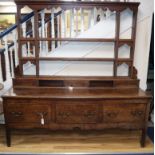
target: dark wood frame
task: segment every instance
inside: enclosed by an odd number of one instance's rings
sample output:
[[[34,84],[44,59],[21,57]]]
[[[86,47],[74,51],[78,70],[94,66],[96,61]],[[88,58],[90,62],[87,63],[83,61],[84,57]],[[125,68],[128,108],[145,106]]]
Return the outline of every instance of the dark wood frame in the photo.
[[[114,62],[113,73],[114,71],[113,76],[117,78],[117,66],[123,62],[129,65],[129,77],[132,78],[134,77],[133,73],[134,71],[133,67],[134,51],[135,45],[136,31],[136,27],[137,15],[138,7],[140,3],[136,3],[126,2],[125,3],[119,2],[83,2],[85,1],[78,2],[80,1],[74,2],[53,1],[45,0],[47,1],[40,0],[36,0],[24,2],[23,0],[16,0],[17,8],[17,14],[18,32],[19,52],[18,50],[19,56],[19,72],[20,78],[21,76],[26,77],[28,77],[23,75],[23,71],[22,64],[27,60],[35,62],[36,66],[36,76],[33,77],[39,77],[39,61],[42,60],[54,60],[75,61],[110,61]],[[95,6],[96,8],[109,9],[112,11],[116,11],[116,25],[115,38],[108,38],[110,39],[105,38],[99,39],[101,38],[91,38],[93,39],[88,38],[82,39],[84,38],[50,38],[52,37],[44,38],[39,38],[37,31],[38,27],[38,11],[45,8],[49,9],[53,7],[59,7],[59,6],[63,9],[69,9],[73,8],[78,9],[80,8],[89,9],[93,8]],[[105,58],[102,59],[98,58],[90,58],[92,59],[86,58],[77,58],[79,59],[73,58],[49,58],[39,57],[39,47],[38,42],[40,41],[68,41],[89,42],[114,42],[114,55],[115,55],[113,59]],[[20,11],[25,5],[29,6],[33,11],[34,9],[35,17],[35,38],[23,38],[21,35],[21,31],[19,22],[21,18],[21,14]],[[132,9],[133,13],[132,34],[131,39],[119,39],[120,25],[120,13],[127,8]],[[23,58],[21,54],[21,44],[27,42],[28,41],[34,41],[36,51],[36,56],[33,58]],[[118,51],[119,47],[124,44],[128,44],[131,48],[130,53],[130,58],[128,59],[119,59],[118,56]]]
[[[81,1],[73,2],[69,2],[45,0],[15,0],[17,7],[18,40],[19,48],[18,54],[19,58],[19,68],[16,69],[16,76],[13,80],[13,88],[6,93],[3,97],[4,103],[4,112],[6,124],[6,132],[7,146],[11,146],[11,130],[16,129],[27,129],[38,128],[55,130],[60,129],[71,129],[77,126],[83,129],[99,129],[101,130],[109,128],[117,128],[141,130],[141,134],[140,143],[143,148],[145,144],[148,117],[151,98],[149,94],[139,89],[139,81],[137,78],[137,71],[133,65],[136,33],[136,28],[137,14],[139,3],[125,2],[85,2]],[[100,39],[93,39],[87,38],[83,39],[79,38],[39,38],[37,30],[38,30],[38,10],[46,8],[58,7],[60,6],[64,9],[74,8],[78,9],[81,8],[90,9],[94,7],[106,9],[107,7],[112,11],[116,11],[116,33],[115,38],[107,39],[104,38]],[[88,58],[83,59],[77,58],[49,58],[39,57],[39,52],[38,41],[74,41],[111,42],[115,42],[115,56],[113,59],[99,58],[92,59]],[[84,60],[87,61],[114,61],[114,77],[99,77],[91,76],[87,77],[47,76],[43,77],[39,76],[39,60],[48,60],[46,61],[55,60],[80,61]],[[35,24],[35,38],[24,38],[21,36],[20,21],[21,17],[20,10],[26,5],[34,10]],[[131,39],[119,39],[120,23],[120,12],[127,8],[130,8],[133,12],[132,35]],[[21,54],[21,45],[26,41],[33,41],[36,47],[35,51],[36,54],[34,58],[23,58]],[[29,114],[32,117],[26,117],[26,123],[20,120],[31,111],[35,110],[35,113],[43,108],[47,107],[46,111],[49,117],[45,126],[40,126],[38,119],[36,121],[36,114]],[[28,60],[36,64],[36,76],[24,76],[23,73],[22,64],[27,61]],[[97,111],[93,114],[93,118],[96,123],[91,125],[92,117],[92,113],[90,117],[82,113],[75,117],[74,112],[77,105],[81,105],[85,106],[85,110],[87,111],[99,108],[99,111]],[[118,49],[122,44],[127,44],[131,46],[130,57],[129,59],[118,59]],[[123,62],[127,63],[130,67],[130,76],[126,77],[118,77],[116,70],[118,65]],[[64,119],[60,120],[60,115],[62,111],[66,114],[68,109],[72,110],[72,116],[67,116],[68,120],[64,123]],[[72,117],[79,123],[76,124],[72,123],[67,125],[67,121],[71,121]],[[75,87],[75,91],[69,91],[69,86]],[[122,113],[124,114],[123,118],[126,121],[122,122]],[[83,122],[87,116],[88,122]],[[118,118],[114,119],[117,114]],[[82,122],[78,122],[80,118]],[[64,124],[60,124],[62,120]],[[72,106],[68,105],[69,102]],[[78,111],[81,112],[82,108]],[[70,107],[67,109],[66,106]],[[128,112],[126,116],[126,111]]]

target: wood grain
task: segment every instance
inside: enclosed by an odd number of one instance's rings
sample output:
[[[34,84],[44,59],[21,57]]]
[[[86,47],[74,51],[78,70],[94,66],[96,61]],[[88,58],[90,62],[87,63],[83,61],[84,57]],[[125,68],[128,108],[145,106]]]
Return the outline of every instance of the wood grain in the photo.
[[[19,48],[18,52],[19,62],[19,67],[15,69],[16,71],[15,78],[13,81],[13,88],[8,91],[3,97],[6,133],[7,146],[11,146],[11,135],[12,135],[13,147],[12,151],[17,147],[20,152],[28,150],[30,151],[43,152],[107,152],[111,150],[114,152],[125,152],[125,150],[132,150],[132,152],[143,151],[147,151],[148,140],[145,141],[149,108],[149,104],[151,100],[151,96],[147,93],[139,89],[139,81],[137,78],[137,72],[133,65],[133,58],[136,33],[136,18],[139,3],[123,2],[85,2],[81,1],[71,2],[44,0],[15,0],[17,7],[18,40]],[[40,76],[39,71],[39,61],[44,60],[45,58],[39,56],[39,41],[58,41],[99,42],[115,42],[115,55],[114,59],[95,59],[85,58],[84,61],[114,61],[114,77],[70,77],[64,76],[60,77],[54,76]],[[116,11],[116,34],[115,38],[61,38],[59,35],[52,39],[49,35],[47,38],[41,38],[38,36],[39,10],[52,8],[55,7],[60,7],[64,10],[71,9],[83,9],[102,8],[103,10],[108,9],[112,11]],[[30,38],[23,38],[20,26],[21,10],[26,5],[34,11],[35,16],[34,28],[35,26],[35,36]],[[133,24],[132,39],[120,39],[119,35],[120,23],[120,12],[128,8],[133,11]],[[35,58],[23,58],[21,45],[26,43],[26,40],[35,43]],[[36,65],[36,74],[30,78],[30,76],[23,76],[23,65],[27,60]],[[132,49],[131,54],[129,59],[118,59],[118,48],[127,43]],[[37,131],[30,134],[12,134],[13,129],[35,129],[33,128],[42,129],[45,133],[46,129],[53,131],[47,133],[49,134],[38,134]],[[125,77],[121,77],[117,76],[117,66],[123,63],[126,63],[129,67],[129,76]],[[136,137],[140,134],[135,134],[131,132],[126,134],[122,131],[117,133],[116,129],[129,129],[142,130],[141,137]],[[96,132],[74,133],[75,129],[87,130],[98,129],[105,132]],[[72,130],[74,131],[65,132],[61,133],[55,132],[52,130]],[[72,60],[80,61],[83,59],[75,58],[60,59],[63,60]],[[46,62],[52,60],[60,60],[57,58],[46,58]],[[108,129],[115,129],[114,131],[110,133],[104,131]],[[145,145],[146,141],[146,149],[139,148],[140,144],[143,148]],[[0,150],[6,150],[1,147],[0,146]],[[7,152],[10,150],[7,147]],[[142,142],[139,144],[138,141]]]

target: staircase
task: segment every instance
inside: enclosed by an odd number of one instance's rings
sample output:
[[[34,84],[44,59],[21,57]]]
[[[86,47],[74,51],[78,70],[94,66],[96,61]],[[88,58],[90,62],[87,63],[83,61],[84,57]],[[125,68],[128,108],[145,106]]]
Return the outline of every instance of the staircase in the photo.
[[[17,29],[17,24],[15,24],[0,34],[0,38],[4,48],[0,49],[0,83],[3,83],[5,88],[0,91],[0,96],[6,92],[12,85],[12,78],[16,77],[15,76],[16,68],[18,68],[19,63],[18,56],[18,43],[17,34],[18,36]],[[25,36],[28,37],[32,36],[34,32],[34,29],[29,28],[31,29],[26,30],[26,26],[28,26],[27,22],[29,22],[31,21],[33,25],[34,19],[34,12],[31,12],[31,13],[23,17],[21,21],[22,26],[23,30],[22,30]],[[44,24],[46,25],[51,22],[52,17],[50,17],[45,20],[45,23],[42,22],[39,26],[39,31],[43,28],[42,24]],[[27,48],[28,52],[26,55],[32,56],[30,53],[30,46],[29,44],[27,45],[28,49]],[[54,14],[55,17],[62,13],[61,12],[60,10],[58,13]],[[13,39],[10,43],[10,35]],[[23,46],[23,53],[25,52],[25,48]],[[41,10],[41,14],[43,13]],[[47,30],[47,27],[46,28]]]

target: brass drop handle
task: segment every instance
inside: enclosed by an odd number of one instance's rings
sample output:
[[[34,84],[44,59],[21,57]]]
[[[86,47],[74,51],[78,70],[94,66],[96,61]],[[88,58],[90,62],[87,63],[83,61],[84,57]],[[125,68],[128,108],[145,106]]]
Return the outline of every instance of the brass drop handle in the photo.
[[[71,116],[70,115],[70,113],[69,112],[63,113],[65,112],[62,112],[58,113],[58,115],[64,118]]]
[[[21,112],[12,112],[10,113],[16,117],[19,117],[23,115],[23,113]]]
[[[47,112],[37,112],[37,115],[41,116],[40,117],[40,122],[42,126],[43,124],[44,126],[45,122],[44,116],[47,115]]]
[[[93,112],[88,112],[84,113],[84,116],[88,118],[91,118],[95,116],[96,114]]]
[[[136,111],[131,111],[131,114],[136,117],[141,117],[143,115],[143,111],[142,111],[134,110]]]
[[[107,116],[111,118],[117,117],[118,113],[114,112],[110,112],[112,113],[107,113]]]
[[[68,112],[64,114],[66,115],[64,116],[69,117],[70,115],[70,113]]]

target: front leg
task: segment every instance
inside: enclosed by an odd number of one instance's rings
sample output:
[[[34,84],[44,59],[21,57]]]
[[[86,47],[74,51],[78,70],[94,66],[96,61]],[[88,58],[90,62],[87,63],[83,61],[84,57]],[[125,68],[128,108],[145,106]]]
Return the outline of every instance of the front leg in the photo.
[[[8,147],[12,146],[11,145],[11,128],[10,130],[7,126],[5,131],[6,133],[6,142]]]
[[[147,133],[146,129],[142,129],[141,137],[140,141],[141,147],[145,147],[146,141],[146,133]]]

